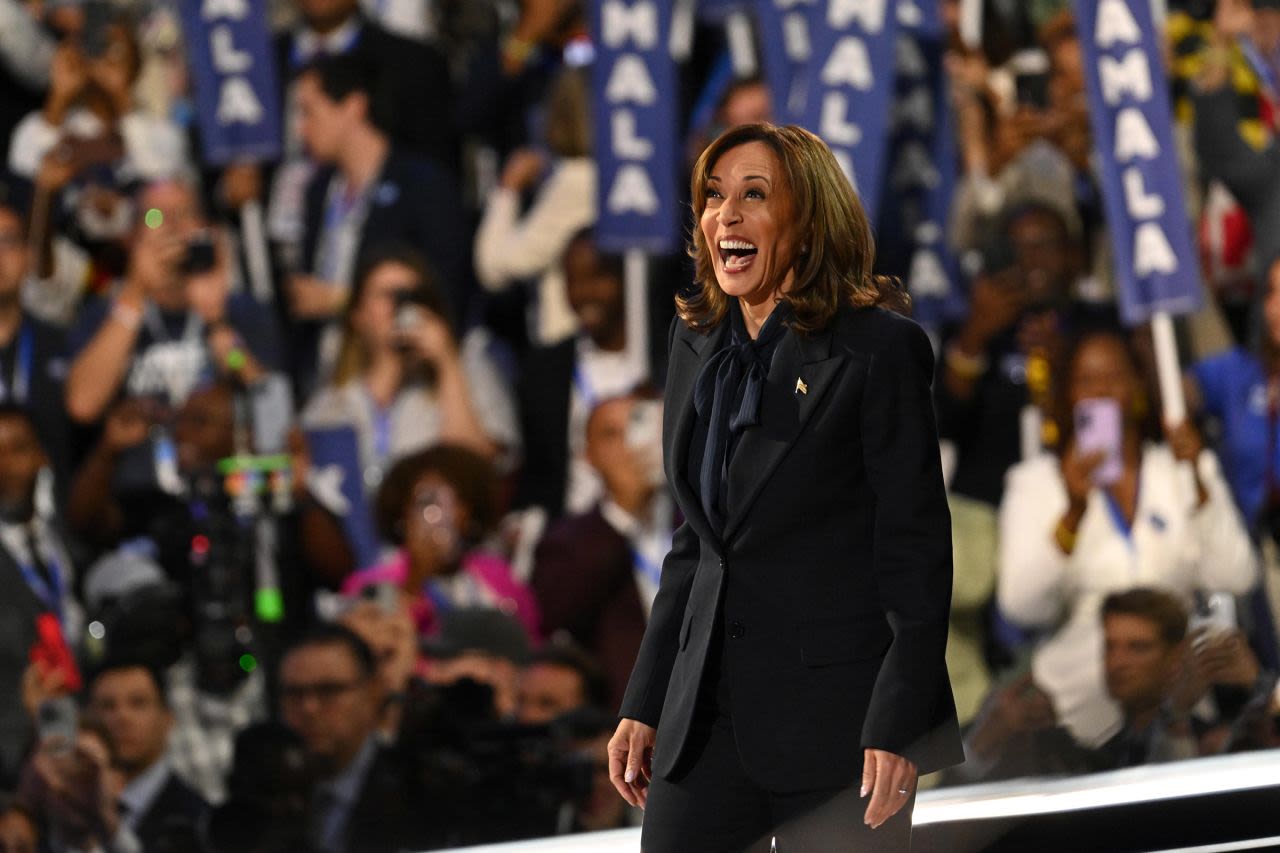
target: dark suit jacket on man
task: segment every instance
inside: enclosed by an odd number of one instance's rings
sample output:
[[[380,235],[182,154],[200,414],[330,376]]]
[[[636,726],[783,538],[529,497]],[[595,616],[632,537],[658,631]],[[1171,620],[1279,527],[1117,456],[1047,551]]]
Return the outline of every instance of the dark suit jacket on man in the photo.
[[[154,851],[190,849],[189,844],[198,838],[201,827],[208,805],[196,791],[170,771],[166,782],[136,825],[134,833],[147,853]]]
[[[25,580],[16,563],[7,550],[0,548],[0,695],[10,697],[10,701],[0,702],[0,785],[16,782],[21,763],[33,732],[33,727],[20,700],[22,676],[29,662],[29,652],[36,639],[35,618],[47,609]]]
[[[362,16],[360,33],[347,53],[364,59],[373,70],[372,114],[376,123],[383,128],[397,145],[422,156],[431,157],[452,172],[457,172],[458,145],[453,115],[452,87],[447,61],[441,52],[433,46],[397,35]],[[286,32],[277,35],[274,45],[282,88],[286,87],[299,66],[294,57],[295,33]]]
[[[361,233],[357,255],[362,256],[381,243],[401,243],[414,247],[423,253],[440,279],[440,284],[455,314],[462,311],[467,285],[469,251],[461,213],[461,199],[456,182],[444,169],[430,161],[393,147],[389,152],[371,196],[368,212]],[[314,261],[324,225],[326,197],[336,170],[327,168],[317,173],[308,184],[305,201],[302,261],[309,268]]]
[[[777,347],[763,391],[759,425],[744,431],[729,466],[725,524],[720,535],[710,527],[697,495],[689,444],[696,422],[691,393],[701,366],[726,340],[727,320],[705,335],[673,323],[664,422],[664,458],[667,476],[686,521],[677,531],[620,715],[658,727],[652,770],[668,777],[682,756],[714,630],[726,631],[721,664],[732,698],[733,729],[745,770],[757,783],[778,791],[848,786],[861,774],[864,747],[905,755],[927,773],[964,760],[944,657],[952,580],[950,524],[929,389],[933,359],[929,340],[917,324],[883,310],[842,308],[827,330],[805,337],[789,331]]]
[[[645,630],[645,617],[637,588],[630,544],[595,508],[586,514],[565,518],[551,526],[537,547],[530,584],[537,598],[545,632],[565,630],[600,662],[610,688],[610,702],[616,707],[622,697]]]

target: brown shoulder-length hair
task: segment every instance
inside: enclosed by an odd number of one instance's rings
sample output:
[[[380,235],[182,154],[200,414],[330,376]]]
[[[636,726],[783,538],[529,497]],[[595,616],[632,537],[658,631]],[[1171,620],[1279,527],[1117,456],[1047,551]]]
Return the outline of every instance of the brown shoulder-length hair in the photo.
[[[798,126],[751,123],[729,129],[704,150],[694,167],[691,183],[693,224],[688,253],[695,262],[694,288],[676,297],[678,315],[689,327],[706,331],[723,320],[728,302],[715,277],[716,249],[705,241],[699,224],[707,202],[707,183],[715,165],[726,152],[745,143],[760,142],[769,147],[781,163],[791,200],[799,253],[793,265],[793,287],[783,296],[795,309],[790,327],[805,334],[827,328],[842,305],[861,307],[881,305],[907,314],[911,301],[896,279],[872,274],[875,250],[870,222],[859,199],[828,146],[818,136]]]

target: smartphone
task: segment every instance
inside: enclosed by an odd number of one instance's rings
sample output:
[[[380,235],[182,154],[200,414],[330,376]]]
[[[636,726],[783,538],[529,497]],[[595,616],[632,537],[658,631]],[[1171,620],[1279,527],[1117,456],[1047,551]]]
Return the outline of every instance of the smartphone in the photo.
[[[382,582],[368,585],[361,589],[361,597],[376,604],[383,613],[394,615],[399,611],[399,591],[393,583]]]
[[[216,266],[216,251],[215,244],[212,234],[207,231],[201,231],[188,239],[185,252],[180,267],[181,273],[185,275],[196,275],[208,272]]]
[[[35,625],[37,638],[29,651],[29,661],[46,673],[56,670],[61,672],[64,688],[72,692],[78,692],[82,685],[82,679],[73,655],[63,635],[61,627],[54,614],[45,612],[37,616]]]
[[[77,705],[73,696],[68,695],[42,702],[37,711],[37,731],[39,742],[56,753],[69,752],[75,745],[79,722]]]
[[[1095,485],[1108,486],[1118,481],[1123,471],[1121,448],[1123,429],[1120,407],[1118,401],[1108,398],[1093,398],[1079,401],[1074,410],[1074,428],[1076,448],[1079,453],[1086,455],[1102,450],[1105,454],[1102,462],[1092,471],[1092,480]]]
[[[1212,636],[1230,631],[1237,627],[1236,604],[1234,597],[1230,593],[1216,592],[1204,596],[1198,603],[1188,622],[1188,632],[1192,634],[1204,629],[1198,642],[1202,643]]]
[[[395,311],[395,329],[397,333],[409,333],[415,330],[421,322],[422,305],[416,293],[409,289],[399,289],[394,291]]]
[[[1045,111],[1049,105],[1049,57],[1042,49],[1021,50],[1010,61],[1014,77],[1016,101],[1019,107],[1027,107],[1037,111]]]
[[[1016,99],[1019,106],[1025,106],[1037,111],[1047,110],[1049,106],[1048,88],[1049,78],[1048,74],[1044,72],[1033,72],[1016,75],[1015,80]]]

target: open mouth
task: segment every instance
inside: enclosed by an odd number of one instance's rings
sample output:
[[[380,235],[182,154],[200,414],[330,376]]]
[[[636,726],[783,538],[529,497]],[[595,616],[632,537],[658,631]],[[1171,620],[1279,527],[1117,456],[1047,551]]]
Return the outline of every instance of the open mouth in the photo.
[[[747,241],[739,239],[721,239],[718,245],[723,270],[727,273],[737,273],[748,269],[754,261],[758,251],[755,245]]]

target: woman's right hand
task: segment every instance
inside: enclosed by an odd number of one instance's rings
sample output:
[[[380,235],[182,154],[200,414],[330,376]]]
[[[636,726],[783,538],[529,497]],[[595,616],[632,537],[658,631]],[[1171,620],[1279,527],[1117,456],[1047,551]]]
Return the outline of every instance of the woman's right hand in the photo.
[[[610,780],[623,798],[632,806],[644,807],[647,800],[648,785],[652,777],[651,763],[656,734],[655,728],[631,719],[622,719],[608,746],[608,763]]]
[[[1086,454],[1081,454],[1073,441],[1061,459],[1061,469],[1063,480],[1072,506],[1084,506],[1087,502],[1088,495],[1093,486],[1091,476],[1094,470],[1101,464],[1105,457],[1105,451],[1099,450]]]

